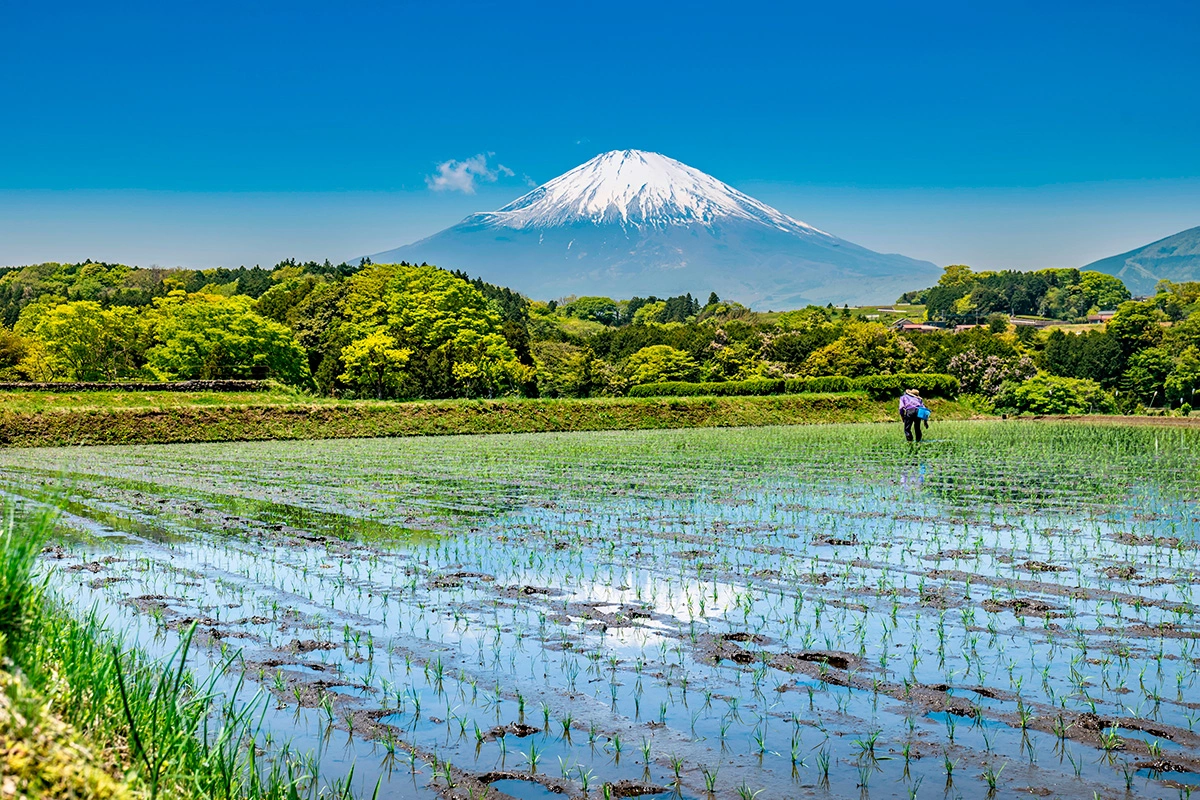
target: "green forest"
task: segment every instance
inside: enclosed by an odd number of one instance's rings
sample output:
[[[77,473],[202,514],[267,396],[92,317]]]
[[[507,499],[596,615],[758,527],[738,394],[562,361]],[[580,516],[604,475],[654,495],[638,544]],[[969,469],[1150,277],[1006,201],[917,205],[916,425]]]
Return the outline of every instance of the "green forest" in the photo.
[[[320,395],[345,398],[394,399],[520,396],[575,397],[654,394],[657,384],[725,383],[724,393],[763,393],[764,383],[837,376],[849,379],[916,373],[948,374],[980,409],[1036,413],[1121,412],[1173,408],[1188,413],[1200,383],[1200,283],[1161,284],[1155,297],[1136,301],[1115,277],[1076,270],[978,273],[963,265],[949,266],[936,286],[907,293],[900,301],[923,304],[928,321],[946,326],[938,331],[898,331],[858,309],[813,306],[788,312],[758,312],[710,294],[632,298],[578,297],[543,303],[464,274],[427,265],[303,263],[287,260],[274,267],[200,270],[142,268],[88,261],[77,264],[46,263],[0,270],[0,380],[11,382],[225,379],[271,379]],[[1073,325],[1045,330],[1011,324],[1010,315],[1040,316]],[[1105,325],[1079,325],[1101,308],[1117,311]]]

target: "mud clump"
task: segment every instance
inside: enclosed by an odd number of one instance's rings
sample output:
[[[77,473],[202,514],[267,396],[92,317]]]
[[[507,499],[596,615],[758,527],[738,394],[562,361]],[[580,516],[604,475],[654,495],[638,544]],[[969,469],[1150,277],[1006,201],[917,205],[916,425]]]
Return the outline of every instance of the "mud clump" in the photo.
[[[486,573],[469,571],[460,571],[438,575],[428,581],[429,588],[439,589],[460,588],[466,579],[476,579],[485,582],[491,582],[495,580],[494,576]]]
[[[1160,757],[1150,761],[1138,762],[1133,765],[1137,769],[1145,769],[1155,773],[1192,773],[1197,772],[1193,767],[1175,762],[1165,758]]]
[[[813,538],[812,545],[837,546],[853,546],[858,544],[857,537],[845,538],[826,536],[818,536]]]
[[[627,780],[621,780],[614,783],[605,783],[602,792],[606,791],[606,795],[615,798],[624,798],[663,794],[670,793],[672,788],[653,784]]]
[[[513,722],[506,725],[493,727],[484,736],[484,741],[494,741],[509,735],[519,738],[523,738],[540,733],[542,729],[520,722]]]
[[[95,579],[88,582],[87,586],[92,589],[98,589],[113,584],[121,582],[128,581],[129,579],[125,577],[120,577],[111,576],[107,577]]]
[[[308,653],[316,651],[327,651],[339,649],[337,644],[328,641],[304,640],[293,639],[288,646],[288,650],[298,653]]]
[[[508,598],[514,598],[534,596],[556,596],[562,593],[558,590],[549,588],[530,585],[516,585],[503,587],[499,590],[501,595]]]
[[[1138,575],[1138,570],[1131,565],[1118,567],[1116,566],[1105,569],[1104,573],[1109,579],[1132,580]]]
[[[1036,574],[1041,573],[1054,573],[1067,571],[1068,568],[1060,565],[1051,564],[1047,562],[1029,559],[1018,565],[1016,568]]]
[[[799,661],[815,663],[824,663],[837,669],[846,670],[859,661],[858,657],[848,653],[842,653],[830,651],[805,651],[805,652],[785,654],[790,658]]]
[[[1057,610],[1056,606],[1040,601],[1027,598],[1016,598],[998,601],[990,598],[980,603],[983,609],[991,613],[997,613],[1007,610],[1017,615],[1022,615],[1034,613],[1039,614],[1045,614]]]
[[[721,634],[716,637],[723,642],[730,642],[763,644],[767,644],[770,640],[766,637],[758,634],[752,634],[744,632],[735,632],[733,633]]]
[[[1111,537],[1113,541],[1132,546],[1149,546],[1163,548],[1178,548],[1181,543],[1180,537],[1168,536],[1163,537],[1144,535],[1138,535],[1126,532],[1115,534]]]
[[[673,554],[676,557],[685,560],[694,560],[711,557],[713,553],[709,551],[698,549],[692,549],[677,552]]]

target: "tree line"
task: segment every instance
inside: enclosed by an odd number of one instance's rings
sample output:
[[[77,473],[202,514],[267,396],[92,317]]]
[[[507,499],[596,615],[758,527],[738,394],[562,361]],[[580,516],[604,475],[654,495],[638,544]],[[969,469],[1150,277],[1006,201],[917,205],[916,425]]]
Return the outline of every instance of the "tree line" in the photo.
[[[1051,411],[1082,404],[1097,410],[1189,405],[1200,383],[1200,284],[1163,284],[1154,298],[1133,301],[1118,278],[1073,270],[1050,270],[1037,273],[977,273],[959,265],[948,267],[938,284],[905,299],[924,299],[929,318],[955,322],[977,319],[985,324],[965,330],[899,331],[848,308],[816,307],[778,313],[759,313],[710,293],[704,303],[691,294],[665,298],[570,297],[544,303],[465,274],[422,264],[333,264],[287,260],[274,266],[217,270],[143,269],[116,264],[41,264],[5,270],[0,277],[0,379],[85,381],[271,378],[324,395],[382,399],[522,396],[571,397],[626,394],[632,386],[667,381],[699,382],[932,372],[952,374],[982,406]],[[1032,306],[1075,321],[1100,308],[1116,306],[1113,320],[1080,333],[1010,326],[1006,304],[1015,312]]]

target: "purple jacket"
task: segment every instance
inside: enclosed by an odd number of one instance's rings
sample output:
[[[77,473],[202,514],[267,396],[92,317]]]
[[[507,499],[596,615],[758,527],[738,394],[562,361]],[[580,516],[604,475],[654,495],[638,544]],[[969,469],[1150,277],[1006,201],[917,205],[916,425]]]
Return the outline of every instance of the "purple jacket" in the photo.
[[[913,410],[922,406],[923,402],[919,397],[915,397],[906,393],[901,396],[899,402],[899,409],[902,414],[906,411]]]

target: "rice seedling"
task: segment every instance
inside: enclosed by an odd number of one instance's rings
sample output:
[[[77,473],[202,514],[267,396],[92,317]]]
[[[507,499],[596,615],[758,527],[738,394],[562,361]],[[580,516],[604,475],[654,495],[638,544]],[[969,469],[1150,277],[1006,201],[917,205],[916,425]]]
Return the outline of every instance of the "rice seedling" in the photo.
[[[1012,780],[1034,765],[1116,790],[1127,785],[1119,764],[1080,758],[1075,747],[1113,753],[1132,719],[1175,737],[1146,739],[1154,757],[1193,753],[1195,657],[1196,492],[1200,439],[1193,430],[1161,433],[1157,452],[1147,431],[1077,425],[949,424],[917,457],[897,451],[883,429],[850,426],[240,445],[71,451],[70,520],[91,538],[65,543],[49,587],[77,612],[99,601],[111,620],[161,661],[169,657],[190,619],[206,645],[189,651],[199,671],[243,653],[238,677],[291,702],[286,718],[268,712],[257,740],[270,757],[311,717],[354,738],[345,745],[364,785],[376,777],[371,748],[404,746],[454,762],[456,774],[486,772],[517,751],[532,772],[546,756],[596,785],[644,778],[702,793],[725,753],[756,755],[724,792],[734,797],[743,779],[769,796],[794,795],[810,758],[821,782],[842,795],[869,782],[872,796],[904,796],[925,777],[970,780],[987,792],[989,764],[1006,763]],[[60,479],[51,450],[9,459],[0,450],[0,482],[32,508],[36,487]],[[398,539],[362,538],[382,525],[411,532]],[[944,760],[914,757],[920,742],[946,749]],[[635,766],[621,757],[631,734],[641,751]]]

